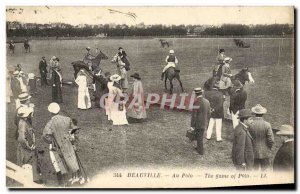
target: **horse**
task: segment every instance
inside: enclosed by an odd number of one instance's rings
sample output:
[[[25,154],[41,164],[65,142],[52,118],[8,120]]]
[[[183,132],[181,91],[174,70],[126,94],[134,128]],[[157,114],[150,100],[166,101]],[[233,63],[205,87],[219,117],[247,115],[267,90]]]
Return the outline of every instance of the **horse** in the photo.
[[[28,52],[30,52],[30,45],[27,40],[26,42],[25,40],[24,45],[25,50],[26,54]]]
[[[180,79],[179,71],[177,70],[173,67],[169,67],[165,72],[165,78],[164,83],[165,81],[165,87],[166,91],[168,90],[167,87],[167,80],[169,80],[170,84],[170,94],[174,93],[173,92],[173,84],[172,82],[174,78],[177,79],[180,84],[180,86],[183,93],[184,91],[181,80]]]
[[[75,61],[71,63],[74,69],[74,78],[76,79],[78,73],[82,68],[86,70],[87,72],[91,73],[96,69],[100,67],[100,63],[102,59],[105,60],[109,58],[106,55],[100,51],[99,52],[99,53],[95,58],[91,60],[92,64],[91,68],[90,70],[89,66],[82,61]]]
[[[9,51],[13,53],[14,55],[15,48],[15,44],[11,43],[9,43]]]
[[[165,48],[165,46],[169,47],[169,45],[168,41],[161,39],[159,39],[160,43],[162,48]]]
[[[248,70],[248,67],[244,68],[236,74],[230,77],[231,78],[231,82],[233,83],[238,80],[238,82],[239,80],[244,87],[245,84],[247,80],[249,83],[253,83],[255,82],[249,69]],[[208,79],[204,84],[204,89],[205,91],[209,91],[212,90],[213,87],[216,82],[219,81],[218,77],[215,76]],[[231,87],[230,87],[226,90],[230,91]]]

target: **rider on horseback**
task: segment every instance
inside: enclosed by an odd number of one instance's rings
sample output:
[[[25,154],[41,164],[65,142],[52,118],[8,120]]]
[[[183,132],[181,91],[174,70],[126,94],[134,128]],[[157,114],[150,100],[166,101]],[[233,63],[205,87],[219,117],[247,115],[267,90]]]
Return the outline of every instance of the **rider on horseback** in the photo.
[[[96,57],[91,54],[90,53],[90,47],[88,47],[86,48],[87,52],[84,57],[83,60],[84,63],[89,66],[90,71],[91,69],[92,63],[92,59],[93,59]]]
[[[218,63],[214,66],[213,73],[213,77],[218,76],[220,78],[222,70],[222,66],[224,65],[224,59],[226,58],[225,51],[224,49],[220,49],[219,52],[219,53],[216,60],[217,62]]]
[[[163,80],[165,72],[169,67],[172,67],[176,68],[176,64],[178,64],[178,61],[175,55],[174,54],[174,50],[170,50],[169,53],[169,54],[166,58],[165,60],[167,64],[164,68],[162,73],[161,76],[161,80]],[[179,71],[178,69],[177,71]]]
[[[231,76],[232,76],[230,67],[230,63],[232,60],[232,58],[228,57],[227,56],[224,60],[224,65],[222,67],[222,73],[220,79],[219,87],[220,91],[222,91],[224,95],[226,94],[226,90],[230,87],[231,87],[232,83],[231,82]]]

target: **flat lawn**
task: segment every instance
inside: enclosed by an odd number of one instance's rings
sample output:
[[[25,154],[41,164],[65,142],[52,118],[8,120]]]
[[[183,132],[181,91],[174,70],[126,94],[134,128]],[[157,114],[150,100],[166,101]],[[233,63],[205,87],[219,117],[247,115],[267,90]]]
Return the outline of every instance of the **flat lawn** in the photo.
[[[104,110],[94,109],[82,111],[77,109],[77,90],[75,86],[63,86],[64,103],[61,110],[72,117],[77,118],[79,127],[81,127],[79,153],[84,166],[91,177],[100,172],[111,168],[128,167],[171,167],[182,168],[187,167],[220,168],[233,169],[231,158],[231,138],[233,130],[230,123],[223,121],[223,137],[225,141],[218,143],[214,141],[204,141],[205,147],[205,155],[201,156],[196,153],[185,136],[186,130],[190,128],[190,113],[171,110],[162,110],[158,107],[152,106],[147,112],[149,120],[145,123],[113,128],[108,122]],[[227,56],[233,57],[231,69],[237,73],[242,67],[249,66],[256,84],[245,86],[248,93],[247,107],[260,103],[268,109],[265,119],[270,122],[275,129],[284,124],[294,124],[294,82],[294,72],[293,39],[244,39],[252,45],[250,49],[244,49],[236,47],[231,39],[168,39],[178,58],[181,71],[181,77],[186,92],[191,92],[194,87],[202,86],[205,81],[211,76],[211,66],[215,64],[218,48],[225,48]],[[31,40],[32,52],[27,54],[23,50],[23,45],[17,44],[15,55],[7,53],[7,67],[11,68],[18,63],[21,63],[25,73],[33,72],[38,75],[38,62],[43,55],[48,59],[54,55],[59,57],[63,70],[63,79],[72,80],[74,72],[70,62],[83,59],[85,47],[90,46],[93,50],[97,47],[111,59],[119,46],[123,47],[127,53],[131,62],[131,70],[129,74],[137,72],[141,75],[145,92],[164,93],[164,88],[160,76],[165,58],[169,50],[161,48],[157,39],[105,39],[101,40]],[[43,146],[40,137],[42,129],[50,118],[47,107],[51,100],[51,87],[39,88],[38,93],[31,101],[36,105],[33,123],[33,127],[36,131],[39,146]],[[16,140],[14,139],[15,127],[13,123],[14,113],[14,104],[7,104],[7,142],[6,147],[8,160],[16,162]],[[116,67],[109,60],[101,61],[102,70],[116,73]],[[273,152],[273,157],[281,143],[276,136],[276,142]],[[281,48],[279,57],[279,44]]]

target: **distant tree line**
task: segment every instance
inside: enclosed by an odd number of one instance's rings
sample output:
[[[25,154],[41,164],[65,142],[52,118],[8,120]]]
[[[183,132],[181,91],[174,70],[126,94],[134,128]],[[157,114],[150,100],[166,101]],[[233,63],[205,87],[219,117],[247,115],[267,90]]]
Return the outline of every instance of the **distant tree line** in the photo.
[[[86,26],[78,28],[70,25],[66,25],[63,27],[46,27],[41,28],[38,24],[36,27],[27,28],[23,27],[15,28],[10,28],[6,27],[7,37],[51,37],[55,36],[60,37],[79,37],[96,36],[100,34],[104,36],[112,37],[117,36],[184,36],[188,35],[209,36],[240,36],[263,35],[289,35],[294,33],[294,26],[287,24],[258,25],[253,25],[225,24],[221,26],[217,26],[181,25],[163,26],[165,25],[155,25],[139,27],[135,26],[120,25],[116,25],[112,27],[106,23],[105,25],[95,26]]]

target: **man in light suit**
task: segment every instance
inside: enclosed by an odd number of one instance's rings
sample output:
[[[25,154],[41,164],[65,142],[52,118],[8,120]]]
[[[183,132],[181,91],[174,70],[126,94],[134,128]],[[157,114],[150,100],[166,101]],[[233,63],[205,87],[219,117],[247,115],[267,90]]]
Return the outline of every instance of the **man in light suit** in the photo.
[[[237,170],[252,170],[254,163],[254,154],[253,143],[253,139],[251,135],[248,130],[249,126],[252,124],[254,115],[251,111],[251,110],[246,109],[242,109],[239,113],[238,117],[240,120],[239,124],[237,126],[234,130],[233,146],[232,151],[232,157],[233,163]]]
[[[205,91],[205,98],[210,102],[211,110],[211,117],[209,121],[209,125],[208,126],[206,139],[210,140],[214,126],[215,124],[216,126],[216,138],[218,142],[222,141],[221,133],[222,125],[222,120],[224,116],[224,112],[223,107],[224,100],[222,92],[218,91],[218,82],[216,82],[213,87],[211,91]]]
[[[262,171],[263,171],[267,169],[270,165],[271,149],[274,143],[274,136],[272,131],[271,124],[267,122],[263,119],[263,116],[267,111],[268,110],[259,104],[251,108],[251,110],[255,115],[253,122],[250,126],[249,131],[253,138],[254,142],[254,152],[255,156],[254,161],[254,169],[258,170],[260,167]]]
[[[196,137],[197,145],[196,150],[200,155],[204,155],[203,142],[203,138],[204,132],[207,128],[208,122],[210,118],[210,104],[208,100],[203,97],[203,92],[202,88],[195,88],[194,91],[196,95],[196,98],[193,104],[193,107],[197,107],[192,110],[191,125],[191,127],[194,131]]]

